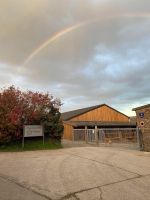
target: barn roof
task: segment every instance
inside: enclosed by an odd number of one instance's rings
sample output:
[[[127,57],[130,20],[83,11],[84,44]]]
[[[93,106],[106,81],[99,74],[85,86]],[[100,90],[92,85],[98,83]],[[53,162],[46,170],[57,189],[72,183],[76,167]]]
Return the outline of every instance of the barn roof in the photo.
[[[93,106],[84,108],[71,111],[65,112],[61,114],[62,118],[64,121],[69,120],[75,117],[85,113],[93,110],[103,106],[106,106],[116,111],[117,112],[118,112],[123,115],[129,118],[129,117],[122,113],[109,106],[105,104],[101,104],[99,105]]]
[[[111,127],[134,127],[136,126],[136,122],[119,122],[113,121],[115,122],[107,121],[94,121],[96,122],[92,121],[64,121],[64,123],[68,124],[75,127],[82,126],[93,126],[97,125],[95,126]]]

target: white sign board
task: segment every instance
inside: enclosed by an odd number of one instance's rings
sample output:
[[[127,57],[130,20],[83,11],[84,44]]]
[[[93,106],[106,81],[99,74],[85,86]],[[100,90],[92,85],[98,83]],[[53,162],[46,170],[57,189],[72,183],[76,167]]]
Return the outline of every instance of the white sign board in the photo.
[[[25,125],[24,128],[24,137],[34,137],[43,136],[43,127],[39,125]]]
[[[24,138],[29,137],[37,137],[42,136],[43,138],[43,145],[44,143],[44,133],[43,126],[39,125],[24,125],[24,129],[22,141],[22,147],[24,147]]]

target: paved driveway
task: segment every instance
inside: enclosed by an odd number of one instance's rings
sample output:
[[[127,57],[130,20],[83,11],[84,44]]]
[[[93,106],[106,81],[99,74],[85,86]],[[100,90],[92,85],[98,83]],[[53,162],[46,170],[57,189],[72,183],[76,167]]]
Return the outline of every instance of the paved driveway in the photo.
[[[0,153],[0,200],[44,200],[48,199],[69,200],[150,200],[150,153],[146,153],[142,152],[114,149],[103,147],[82,147],[78,148],[71,148],[52,151],[40,151],[16,153]]]

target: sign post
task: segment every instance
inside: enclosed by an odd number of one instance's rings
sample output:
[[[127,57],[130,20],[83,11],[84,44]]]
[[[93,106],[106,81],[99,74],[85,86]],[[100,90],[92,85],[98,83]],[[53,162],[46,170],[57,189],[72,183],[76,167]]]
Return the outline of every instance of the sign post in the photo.
[[[43,146],[44,144],[44,131],[43,126],[39,125],[24,125],[23,131],[22,146],[24,149],[24,143],[25,137],[38,137],[42,136],[43,138]]]

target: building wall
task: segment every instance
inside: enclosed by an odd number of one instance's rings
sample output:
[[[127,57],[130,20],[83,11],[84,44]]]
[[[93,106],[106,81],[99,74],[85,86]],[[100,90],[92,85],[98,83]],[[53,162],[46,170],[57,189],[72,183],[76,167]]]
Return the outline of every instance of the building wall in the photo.
[[[150,151],[150,107],[146,107],[148,108],[144,108],[142,109],[136,110],[137,120],[137,124],[139,128],[140,128],[142,133],[143,147],[145,151]],[[142,118],[140,117],[140,113],[144,113],[144,117]],[[143,126],[142,124],[143,122]]]
[[[88,112],[80,115],[69,120],[70,121],[107,121],[114,122],[112,121],[121,122],[129,122],[129,118],[126,116],[114,110],[109,107],[104,105],[104,106],[98,108]],[[72,126],[64,122],[64,133],[63,138],[65,139],[72,140],[73,128]]]
[[[109,108],[109,107],[104,105],[104,106],[98,108],[83,114],[78,116],[71,119],[69,120],[72,121],[113,121],[128,122],[129,120],[130,119],[126,116],[118,112],[113,109]]]
[[[71,125],[64,123],[63,122],[64,127],[64,131],[63,138],[65,139],[72,140],[73,127]]]

